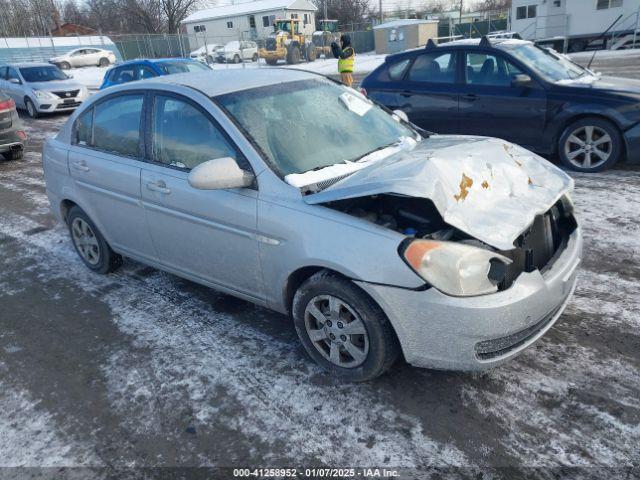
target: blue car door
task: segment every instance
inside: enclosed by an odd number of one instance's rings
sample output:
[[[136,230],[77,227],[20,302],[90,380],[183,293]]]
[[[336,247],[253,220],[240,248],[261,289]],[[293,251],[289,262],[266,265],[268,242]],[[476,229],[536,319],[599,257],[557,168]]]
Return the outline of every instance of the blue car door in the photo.
[[[401,109],[406,112],[411,121],[424,129],[438,133],[457,133],[459,121],[459,98],[461,86],[458,73],[459,55],[457,50],[443,51],[439,50],[431,52],[425,49],[425,53],[418,54],[401,81],[396,84],[396,96],[397,108]]]
[[[545,89],[534,80],[527,86],[513,85],[516,75],[529,74],[496,51],[466,50],[464,57],[464,90],[460,98],[460,133],[496,137],[534,149],[539,146],[545,126],[547,102]]]

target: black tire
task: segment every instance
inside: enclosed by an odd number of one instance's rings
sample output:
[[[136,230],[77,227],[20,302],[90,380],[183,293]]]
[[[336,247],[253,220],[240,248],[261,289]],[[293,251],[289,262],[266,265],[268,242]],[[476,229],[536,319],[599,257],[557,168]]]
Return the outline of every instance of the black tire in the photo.
[[[32,100],[27,97],[26,99],[25,97],[25,104],[26,110],[29,116],[30,117],[34,119],[39,118],[40,114],[36,108],[34,102],[33,104]]]
[[[278,61],[278,59],[265,59],[267,64],[272,66],[277,65]]]
[[[306,53],[306,58],[307,62],[313,62],[315,61],[317,57],[317,53],[316,49],[313,45],[309,45],[307,48]]]
[[[299,47],[295,46],[294,46],[289,49],[287,56],[287,63],[290,64],[294,65],[299,63],[300,61],[300,51]]]
[[[59,64],[59,68],[61,68],[63,70],[69,70],[71,67],[70,63],[65,61],[66,62],[62,62]]]
[[[234,57],[233,62],[234,64],[238,64],[241,63],[241,59],[239,55],[237,53]]]
[[[101,67],[106,67],[110,65],[110,61],[108,58],[104,57],[99,59],[99,64],[97,64]]]
[[[122,257],[113,251],[95,225],[82,209],[77,206],[73,206],[70,210],[67,217],[67,224],[74,247],[80,258],[89,269],[97,273],[104,274],[110,273],[122,265]],[[76,241],[72,231],[76,218],[86,223],[90,228],[94,237],[97,241],[97,261],[94,263],[88,261],[85,257]]]
[[[370,380],[384,373],[393,365],[400,353],[400,346],[392,326],[381,308],[366,294],[350,280],[328,271],[322,271],[313,275],[302,284],[294,296],[292,314],[297,333],[305,349],[312,359],[330,374],[343,380],[357,382]],[[305,318],[307,306],[321,296],[333,296],[348,305],[364,324],[368,341],[368,350],[361,364],[349,368],[337,365],[325,357],[314,344],[309,335]],[[340,356],[346,355],[347,350],[340,345]],[[326,318],[333,318],[334,323],[342,328],[341,323],[336,321],[334,316]],[[327,338],[316,343],[324,341],[334,342]],[[350,343],[353,336],[348,334]]]
[[[11,150],[7,152],[4,152],[3,155],[5,159],[10,161],[22,159],[24,155],[24,149],[19,149],[21,150]]]
[[[257,62],[259,58],[258,54],[256,52],[252,57],[252,62]]]
[[[622,158],[624,151],[623,139],[617,127],[609,121],[598,117],[585,117],[574,122],[567,126],[560,137],[558,145],[558,155],[562,163],[567,167],[575,171],[590,173],[602,171],[612,167]],[[595,145],[599,141],[607,140],[605,135],[609,136],[611,142]],[[575,142],[578,140],[588,145],[583,146]],[[573,155],[581,150],[585,152],[581,154]],[[587,139],[591,130],[591,141]],[[603,159],[601,155],[607,154],[607,158]]]

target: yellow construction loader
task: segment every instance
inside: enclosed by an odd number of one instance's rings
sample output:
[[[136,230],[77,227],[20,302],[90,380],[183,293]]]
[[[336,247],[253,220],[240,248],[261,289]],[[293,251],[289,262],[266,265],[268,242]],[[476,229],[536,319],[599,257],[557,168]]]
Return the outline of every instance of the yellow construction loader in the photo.
[[[265,59],[269,65],[274,65],[280,60],[285,60],[289,64],[297,64],[303,59],[309,62],[315,61],[317,55],[315,46],[300,32],[300,19],[279,19],[274,22],[274,32],[265,41],[264,47],[259,50],[259,56]]]

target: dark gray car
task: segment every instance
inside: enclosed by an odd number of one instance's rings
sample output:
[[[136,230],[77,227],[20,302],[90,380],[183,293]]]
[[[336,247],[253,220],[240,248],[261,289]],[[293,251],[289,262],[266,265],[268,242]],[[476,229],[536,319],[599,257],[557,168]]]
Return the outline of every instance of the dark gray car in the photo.
[[[4,93],[0,92],[0,153],[8,160],[14,160],[22,158],[26,134],[23,129],[21,121],[17,113],[14,101]]]

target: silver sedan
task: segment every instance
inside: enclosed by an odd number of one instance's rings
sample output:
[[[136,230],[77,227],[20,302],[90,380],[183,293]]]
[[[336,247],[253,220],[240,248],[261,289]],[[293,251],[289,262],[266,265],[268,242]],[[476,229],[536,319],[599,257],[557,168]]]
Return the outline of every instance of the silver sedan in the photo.
[[[43,155],[48,197],[55,215],[68,225],[73,245],[88,268],[103,275],[115,270],[124,256],[292,316],[299,338],[310,357],[331,374],[347,380],[364,381],[382,374],[401,356],[414,366],[475,371],[500,364],[534,343],[556,322],[572,294],[583,244],[570,199],[572,180],[557,168],[528,151],[495,138],[432,135],[409,124],[402,112],[386,112],[355,91],[312,73],[266,69],[176,75],[114,87],[93,97],[74,113],[59,134],[46,142]]]

